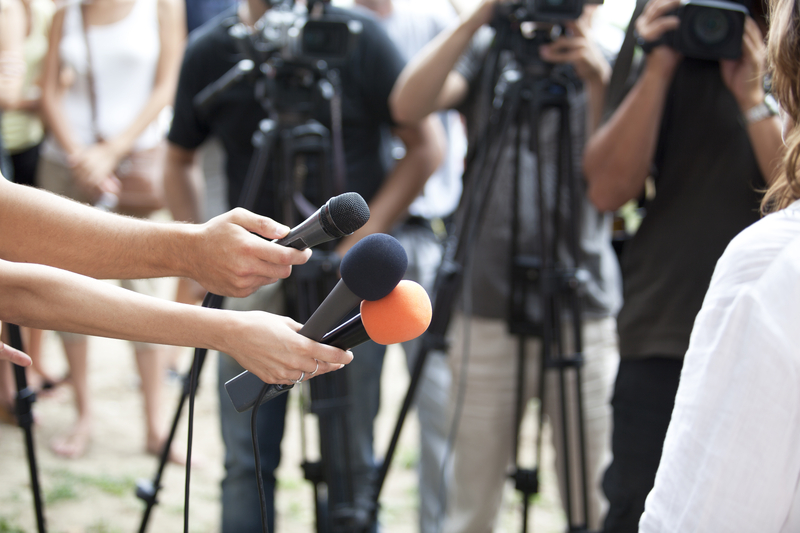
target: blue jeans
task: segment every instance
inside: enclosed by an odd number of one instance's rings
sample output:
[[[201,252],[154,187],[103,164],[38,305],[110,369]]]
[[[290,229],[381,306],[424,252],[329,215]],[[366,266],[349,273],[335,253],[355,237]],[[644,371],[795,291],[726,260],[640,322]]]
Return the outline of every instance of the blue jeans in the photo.
[[[443,501],[446,493],[442,472],[450,428],[448,406],[451,382],[451,373],[446,354],[440,351],[432,351],[427,354],[415,394],[414,403],[416,407],[419,425],[420,447],[418,468],[419,498],[419,532],[424,533],[439,533],[444,516]],[[393,234],[403,246],[407,253],[409,262],[405,277],[421,284],[431,296],[435,279],[443,254],[442,244],[430,228],[423,225],[407,223],[399,227]],[[420,345],[419,338],[402,344],[410,373],[415,365]]]
[[[225,446],[225,476],[222,482],[222,533],[261,533],[260,505],[258,496],[250,427],[251,411],[237,414],[223,386],[225,382],[243,371],[236,361],[224,354],[219,355],[219,387],[222,436]],[[380,392],[380,375],[385,347],[368,341],[353,350],[355,360],[341,370],[347,378],[348,393],[348,430],[347,439],[350,470],[353,483],[355,501],[365,506],[371,501],[376,468],[373,450],[373,422],[379,408]],[[266,493],[270,532],[274,533],[274,509],[275,473],[280,461],[280,445],[284,429],[287,393],[260,406],[258,418],[259,442],[263,481]],[[283,296],[278,284],[262,288],[246,299],[227,299],[225,307],[238,310],[261,309],[274,313],[283,311]]]

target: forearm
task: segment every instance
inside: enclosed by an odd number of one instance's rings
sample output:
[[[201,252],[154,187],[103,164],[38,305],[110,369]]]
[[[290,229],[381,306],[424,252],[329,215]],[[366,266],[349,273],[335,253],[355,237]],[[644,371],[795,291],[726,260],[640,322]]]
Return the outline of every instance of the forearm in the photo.
[[[771,184],[778,175],[785,147],[781,135],[781,123],[779,117],[771,117],[749,124],[747,128],[749,138],[761,172],[767,185]]]
[[[70,272],[42,265],[15,263],[0,260],[0,297],[4,303],[0,310],[0,319],[20,325],[137,341],[211,348],[219,344],[205,330],[213,331],[206,316],[191,306],[185,306],[122,289],[114,285]]]
[[[584,153],[584,171],[588,184],[588,194],[595,206],[602,211],[613,211],[641,193],[654,156],[664,104],[671,78],[665,76],[655,69],[646,69],[639,81],[609,120],[590,138]]]
[[[159,344],[167,344],[219,350],[231,355],[244,367],[268,383],[288,383],[302,372],[311,373],[317,366],[320,374],[336,369],[351,360],[351,355],[333,347],[320,345],[298,334],[300,325],[287,318],[260,312],[242,313],[183,304],[143,295],[73,273],[41,265],[24,265],[0,260],[0,298],[4,304],[0,309],[0,320],[27,326]]]
[[[343,253],[364,236],[375,233],[388,233],[392,228],[407,211],[408,207],[422,191],[429,177],[441,163],[445,149],[445,138],[443,128],[437,116],[431,115],[426,118],[416,127],[403,129],[397,132],[406,145],[406,154],[395,166],[379,190],[369,203],[370,217],[367,223],[351,236],[343,239],[336,251]]]
[[[447,101],[450,93],[445,86],[449,76],[458,59],[467,47],[472,37],[481,24],[472,17],[464,18],[457,26],[442,32],[425,46],[408,64],[401,73],[393,88],[389,101],[396,121],[403,124],[415,123],[431,113],[451,106],[453,102]]]
[[[0,242],[0,258],[13,261],[45,264],[98,278],[133,278],[188,275],[187,250],[199,233],[194,226],[178,224],[161,224],[109,214],[41,190],[18,186],[5,182],[0,185],[0,227],[4,228]]]
[[[204,183],[201,170],[197,161],[197,153],[192,150],[186,150],[169,142],[164,171],[164,183],[167,205],[171,212],[174,220],[197,223],[205,219],[202,207],[204,203]]]

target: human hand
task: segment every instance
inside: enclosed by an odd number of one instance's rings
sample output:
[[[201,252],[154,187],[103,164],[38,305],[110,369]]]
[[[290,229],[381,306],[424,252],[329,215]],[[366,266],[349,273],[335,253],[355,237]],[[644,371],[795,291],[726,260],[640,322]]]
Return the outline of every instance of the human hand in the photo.
[[[757,24],[751,17],[746,17],[742,43],[742,56],[737,60],[720,59],[720,71],[725,84],[734,96],[740,108],[744,112],[763,101],[765,96],[762,83],[765,71],[766,59],[766,48],[762,34]]]
[[[26,354],[1,342],[0,343],[0,360],[6,360],[17,365],[26,367],[32,364],[30,357]]]
[[[605,58],[589,36],[590,28],[588,19],[583,16],[574,21],[566,22],[565,27],[569,33],[561,36],[550,44],[542,45],[539,50],[541,59],[551,63],[568,63],[572,64],[578,76],[585,82],[597,81],[605,83],[610,79],[611,67]]]
[[[112,145],[103,141],[86,147],[68,156],[68,163],[71,169],[72,175],[79,187],[92,198],[98,198],[104,193],[119,195],[121,188],[121,184],[118,178],[114,175],[114,171],[118,164],[120,159]]]
[[[669,14],[679,7],[681,0],[650,0],[636,21],[635,27],[640,38],[647,42],[652,42],[660,40],[666,32],[677,29],[680,21],[677,15]],[[678,52],[666,44],[654,47],[648,56],[647,64],[648,68],[654,68],[671,77],[682,57]]]
[[[292,265],[305,263],[311,257],[311,250],[301,251],[274,243],[268,240],[280,238],[286,235],[291,229],[268,218],[259,216],[240,207],[216,217],[201,225],[188,225],[184,227],[197,233],[183,253],[183,260],[187,261],[188,276],[197,281],[209,292],[226,296],[245,297],[260,287],[290,276]]]
[[[224,311],[229,314],[234,327],[232,334],[226,335],[224,342],[227,346],[225,352],[233,357],[246,369],[257,376],[266,383],[289,385],[303,376],[304,381],[331,371],[338,370],[353,360],[353,353],[318,343],[303,336],[298,333],[302,325],[289,318],[260,311],[239,312],[235,311]]]

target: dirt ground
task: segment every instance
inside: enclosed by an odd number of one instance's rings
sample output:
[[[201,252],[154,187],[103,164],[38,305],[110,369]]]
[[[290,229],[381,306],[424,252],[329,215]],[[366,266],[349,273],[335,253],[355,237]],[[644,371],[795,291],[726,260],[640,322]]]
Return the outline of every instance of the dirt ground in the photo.
[[[66,386],[52,397],[38,399],[34,406],[36,421],[34,435],[40,480],[44,494],[47,531],[54,533],[110,533],[139,531],[145,504],[134,495],[137,479],[153,479],[159,460],[144,453],[144,424],[133,351],[127,342],[93,337],[90,341],[90,386],[95,407],[94,438],[86,455],[73,461],[59,458],[48,449],[51,439],[69,428],[74,418],[71,394]],[[193,454],[202,457],[202,466],[192,469],[189,530],[194,533],[216,533],[219,529],[219,483],[223,474],[222,447],[217,414],[216,373],[216,353],[210,353],[204,365],[195,410]],[[299,391],[292,390],[277,497],[277,530],[282,533],[314,532],[312,486],[304,479],[299,465],[302,459],[300,429]],[[22,429],[0,424],[0,533],[33,532],[37,530]],[[417,424],[412,412],[403,430],[401,441],[383,491],[381,518],[383,532],[404,533],[417,531],[417,492],[416,488]],[[409,380],[401,348],[390,348],[382,376],[383,400],[375,432],[378,455],[385,451]],[[158,502],[149,518],[147,531],[155,533],[183,531],[184,468],[169,464],[166,469]],[[529,530],[551,532],[565,530],[551,471],[543,472],[544,490],[530,514]],[[521,531],[519,496],[508,486],[499,531]],[[45,333],[44,350],[46,364],[59,374],[64,371],[64,357],[56,334]],[[181,389],[178,379],[167,379],[168,400],[164,407],[166,420],[173,421]],[[314,436],[315,417],[305,416],[308,455],[316,456]],[[176,443],[185,450],[187,412],[185,408]],[[192,352],[187,348],[182,354],[187,368]],[[547,463],[552,454],[545,449]]]

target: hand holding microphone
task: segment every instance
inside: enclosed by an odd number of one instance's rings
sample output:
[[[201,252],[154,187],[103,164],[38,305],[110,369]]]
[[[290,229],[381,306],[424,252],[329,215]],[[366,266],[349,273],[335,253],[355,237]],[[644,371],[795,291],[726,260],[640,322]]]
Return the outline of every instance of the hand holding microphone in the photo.
[[[383,234],[373,234],[362,239],[347,252],[342,260],[340,267],[342,278],[298,333],[319,343],[324,335],[339,325],[350,312],[364,300],[377,300],[389,294],[403,277],[407,266],[407,256],[401,244],[393,237]],[[255,402],[264,384],[258,377],[246,371],[226,383],[226,388],[235,405],[243,410],[250,408]],[[292,385],[272,384],[263,401],[267,401],[290,389]]]
[[[189,225],[193,237],[179,241],[183,245],[173,253],[184,263],[185,276],[196,280],[209,292],[225,296],[242,297],[250,295],[260,287],[288,277],[292,266],[305,263],[312,253],[302,251],[308,247],[338,238],[351,233],[360,228],[369,219],[369,210],[366,203],[360,195],[351,192],[333,198],[299,226],[287,232],[286,226],[241,208],[237,208],[216,217],[201,225]],[[254,239],[255,234],[263,239]]]
[[[360,304],[362,312],[322,337],[321,343],[349,350],[369,340],[385,345],[403,342],[414,339],[424,333],[430,323],[432,312],[430,299],[424,289],[417,283],[403,279],[386,297],[375,301],[364,301]],[[253,374],[245,372],[226,382],[225,387],[237,412],[243,412],[254,406],[264,383]],[[293,386],[272,385],[262,401],[270,400]]]

